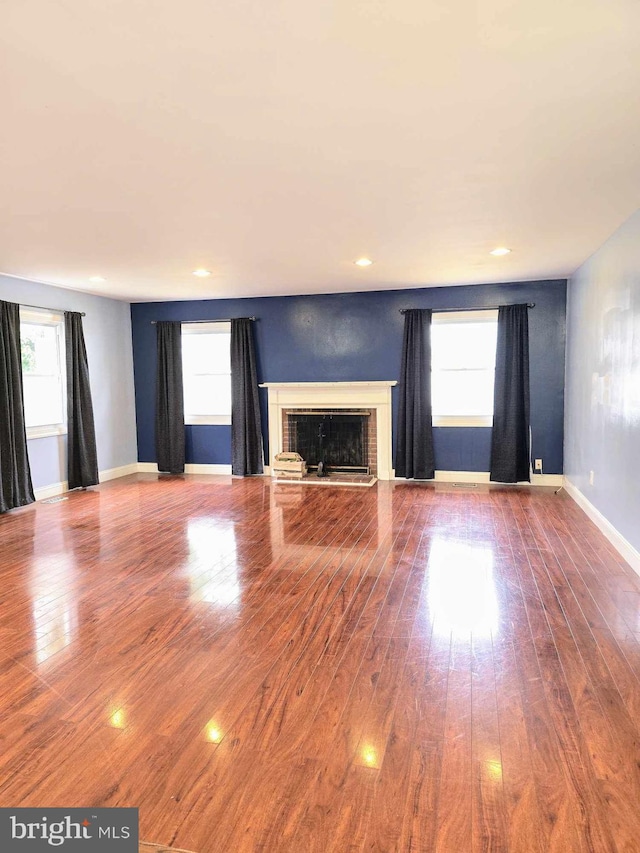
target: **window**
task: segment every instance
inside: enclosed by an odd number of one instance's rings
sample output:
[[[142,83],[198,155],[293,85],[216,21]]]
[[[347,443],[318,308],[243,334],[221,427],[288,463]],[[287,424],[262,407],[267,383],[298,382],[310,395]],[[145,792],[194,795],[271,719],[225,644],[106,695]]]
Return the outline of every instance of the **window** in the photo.
[[[214,322],[210,323],[182,323],[182,353],[185,424],[231,424],[231,414],[230,322]]]
[[[66,376],[64,352],[64,319],[63,314],[24,308],[20,308],[20,332],[25,418],[28,439],[66,433]]]
[[[432,347],[432,398],[434,426],[493,426],[493,397],[497,332],[497,310],[434,313],[432,317],[431,337]]]

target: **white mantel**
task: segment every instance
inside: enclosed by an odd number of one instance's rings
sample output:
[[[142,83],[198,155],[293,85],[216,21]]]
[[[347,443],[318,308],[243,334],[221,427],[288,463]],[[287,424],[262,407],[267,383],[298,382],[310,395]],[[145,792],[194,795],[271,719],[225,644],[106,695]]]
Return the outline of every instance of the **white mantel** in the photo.
[[[392,421],[391,390],[397,381],[361,381],[359,382],[305,382],[265,383],[260,386],[268,389],[270,463],[276,454],[282,451],[283,419],[283,411],[292,408],[363,408],[376,410],[377,426],[377,477],[382,480],[392,479],[391,425]]]

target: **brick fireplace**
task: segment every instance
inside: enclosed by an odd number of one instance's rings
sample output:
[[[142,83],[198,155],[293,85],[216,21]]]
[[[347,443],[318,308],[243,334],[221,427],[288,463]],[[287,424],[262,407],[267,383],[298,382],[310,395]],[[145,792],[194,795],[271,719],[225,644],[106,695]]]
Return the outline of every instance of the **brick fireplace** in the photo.
[[[283,448],[287,451],[297,451],[306,461],[312,470],[321,458],[331,470],[377,475],[377,414],[375,410],[363,409],[288,409],[283,411]],[[324,437],[322,449],[318,437],[321,431]]]
[[[364,420],[362,444],[364,453],[361,467],[365,467],[380,479],[391,479],[393,475],[391,457],[391,390],[396,381],[380,381],[376,382],[284,383],[265,383],[262,387],[268,388],[269,408],[269,463],[280,451],[296,449],[292,426],[296,415],[310,414],[317,422],[324,414],[329,428],[338,423],[342,415],[344,420],[354,421],[357,415]],[[348,455],[344,460],[344,468],[348,469],[354,460]],[[330,458],[327,464],[333,464]]]

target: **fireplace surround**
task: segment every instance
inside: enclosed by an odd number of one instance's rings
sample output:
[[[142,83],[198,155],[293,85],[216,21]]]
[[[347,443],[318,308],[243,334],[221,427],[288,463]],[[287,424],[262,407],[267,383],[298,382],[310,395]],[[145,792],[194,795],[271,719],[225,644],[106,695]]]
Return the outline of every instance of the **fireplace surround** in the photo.
[[[393,476],[391,457],[391,425],[392,417],[391,388],[398,383],[394,381],[373,381],[369,382],[311,382],[289,383],[265,383],[260,386],[268,389],[269,461],[278,453],[290,449],[288,431],[288,413],[297,411],[348,412],[369,412],[367,448],[369,469],[380,479],[389,481]]]

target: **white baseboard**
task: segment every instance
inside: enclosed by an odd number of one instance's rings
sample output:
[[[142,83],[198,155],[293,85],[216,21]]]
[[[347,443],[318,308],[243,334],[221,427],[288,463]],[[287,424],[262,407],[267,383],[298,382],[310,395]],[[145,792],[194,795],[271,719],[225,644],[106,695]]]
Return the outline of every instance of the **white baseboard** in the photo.
[[[138,463],[136,462],[127,465],[105,470],[99,472],[99,478],[100,482],[104,482],[137,473],[138,471]]]
[[[44,487],[34,488],[34,494],[36,501],[45,500],[62,494],[68,491],[68,481],[56,483]]]
[[[489,472],[452,471],[442,470],[436,470],[434,481],[437,482],[454,483],[477,484],[491,484]],[[563,486],[564,482],[564,476],[555,474],[533,474],[531,483],[527,482],[518,483],[517,485],[530,486],[548,486],[559,488]],[[397,478],[393,472],[395,479],[400,482],[407,482],[405,478]]]
[[[532,477],[531,486],[548,486],[556,488],[560,488],[564,486],[565,482],[565,478],[564,475],[550,474],[533,474]]]
[[[626,560],[636,573],[640,576],[640,553],[582,493],[569,479],[565,478],[565,489],[570,496],[592,521],[620,554]]]
[[[231,476],[232,472],[232,467],[230,464],[226,465],[222,464],[185,464],[185,473],[189,474],[220,475]]]
[[[232,467],[230,464],[226,465],[222,464],[185,464],[185,474],[193,474],[216,475],[230,476],[232,472]],[[142,473],[159,473],[158,468],[156,463],[138,462],[136,468],[137,472]]]
[[[99,471],[99,479],[100,483],[137,473],[158,473],[157,463],[145,463],[137,462],[123,466]],[[190,474],[223,475],[231,476],[231,465],[201,464],[187,464],[185,468],[185,473]],[[45,500],[68,492],[68,481],[64,481],[33,489],[36,501]]]
[[[156,463],[142,462],[137,462],[137,473],[158,473],[158,468]]]
[[[458,471],[436,470],[434,480],[437,482],[442,482],[451,483],[456,482],[474,484],[487,484],[490,482],[489,477],[489,472],[476,472]]]
[[[68,481],[63,481],[34,489],[34,495],[37,501],[45,500],[68,492]],[[105,482],[138,472],[138,463],[131,463],[131,464],[110,469],[99,471],[99,483]]]

